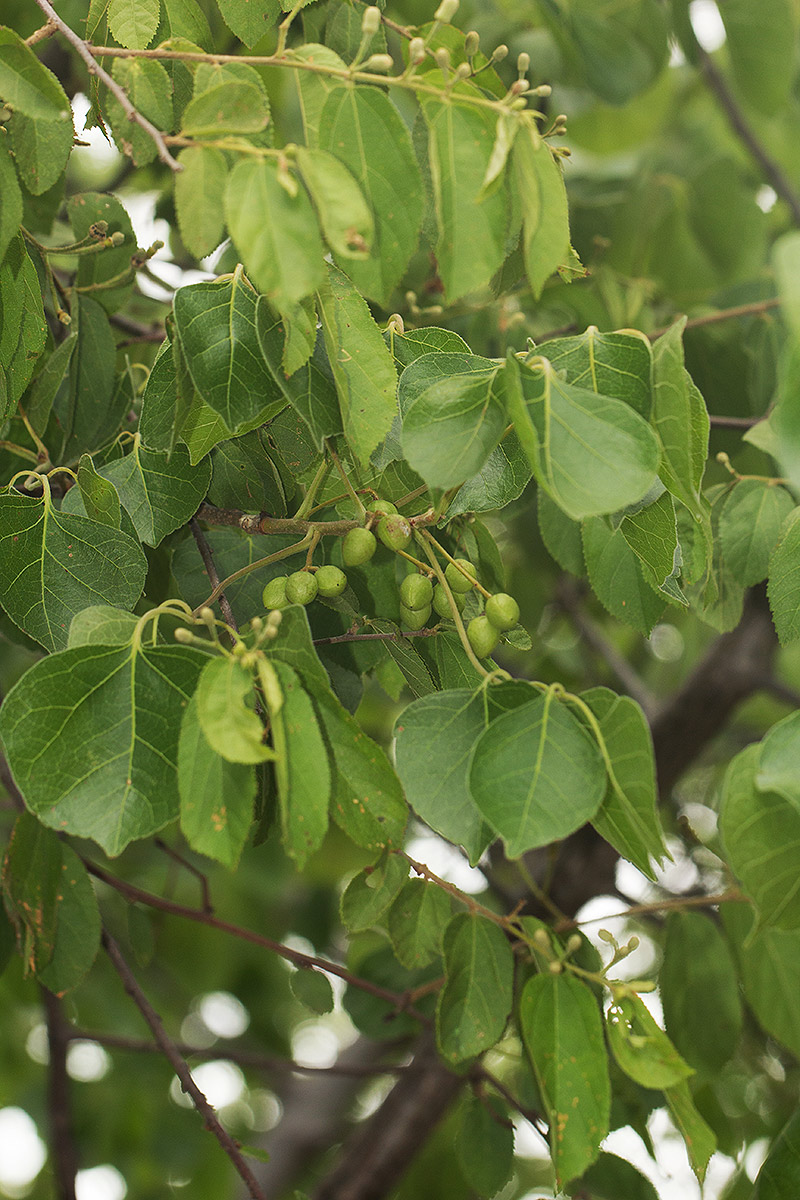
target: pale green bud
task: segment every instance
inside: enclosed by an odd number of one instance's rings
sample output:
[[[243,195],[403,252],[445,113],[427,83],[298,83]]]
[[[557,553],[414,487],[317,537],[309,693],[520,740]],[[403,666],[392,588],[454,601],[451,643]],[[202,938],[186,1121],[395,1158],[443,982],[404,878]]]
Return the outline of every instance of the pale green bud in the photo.
[[[366,36],[374,36],[378,31],[380,27],[381,19],[380,9],[376,6],[369,6],[364,11],[362,19],[362,33]]]
[[[454,18],[459,6],[459,0],[442,0],[434,15],[434,19],[439,22],[447,24]]]

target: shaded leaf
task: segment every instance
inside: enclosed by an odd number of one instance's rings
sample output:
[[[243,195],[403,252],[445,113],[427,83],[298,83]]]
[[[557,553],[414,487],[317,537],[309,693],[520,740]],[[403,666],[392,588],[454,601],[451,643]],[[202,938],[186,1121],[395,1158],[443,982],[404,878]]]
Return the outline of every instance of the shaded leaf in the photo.
[[[667,1031],[677,1049],[692,1066],[712,1072],[718,1071],[735,1053],[742,1031],[742,1009],[733,957],[724,937],[717,925],[703,913],[675,912],[668,915],[664,953],[659,976],[659,985]]]
[[[436,1019],[437,1037],[440,1052],[448,1063],[457,1064],[488,1049],[498,1041],[503,1032],[511,1007],[513,987],[513,956],[508,941],[500,928],[483,917],[462,913],[452,918],[444,934],[445,982],[439,994]]]
[[[181,526],[196,512],[207,491],[211,476],[211,463],[205,462],[192,466],[186,448],[178,445],[172,454],[145,449],[137,435],[130,454],[103,468],[103,476],[114,484],[122,504],[130,515],[139,537],[148,545],[157,546],[165,536]]]
[[[410,969],[422,968],[442,953],[442,940],[452,912],[451,900],[447,893],[436,884],[420,879],[410,879],[405,884],[388,911],[388,931],[396,957],[402,964]]]

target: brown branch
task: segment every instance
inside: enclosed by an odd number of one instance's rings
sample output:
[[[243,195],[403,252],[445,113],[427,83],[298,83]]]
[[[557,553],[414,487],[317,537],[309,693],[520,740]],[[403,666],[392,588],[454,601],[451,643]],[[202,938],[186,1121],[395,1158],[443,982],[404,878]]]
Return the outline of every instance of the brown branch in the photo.
[[[396,641],[407,638],[431,637],[439,635],[442,631],[438,628],[427,628],[420,630],[401,630],[385,633],[349,633],[333,636],[313,639],[314,646],[323,645],[373,640]]]
[[[760,315],[772,309],[780,307],[781,302],[778,297],[772,297],[765,300],[735,306],[694,318],[690,318],[686,323],[685,330],[699,328],[736,318]],[[671,327],[671,323],[648,334],[648,339],[652,341],[663,335]]]
[[[132,343],[145,342],[160,343],[164,341],[166,335],[163,327],[155,324],[147,325],[121,313],[114,313],[109,316],[109,322],[130,335],[128,341],[120,343],[122,345]]]
[[[33,0],[54,27],[58,29],[86,64],[89,74],[100,79],[119,102],[130,121],[135,122],[148,134],[155,144],[159,157],[173,172],[180,172],[182,168],[169,152],[162,133],[134,107],[123,88],[101,67],[88,43],[72,30],[57,13],[48,0]]]
[[[211,914],[185,906],[148,892],[112,875],[90,860],[83,858],[83,862],[88,872],[107,884],[132,901],[202,924],[246,941],[277,954],[299,967],[313,967],[343,979],[347,983],[392,1005],[397,1012],[405,1012],[424,1025],[430,1025],[430,1019],[413,1007],[405,994],[394,992],[355,975],[339,964],[295,950],[275,940],[220,919]]]
[[[52,20],[48,19],[46,23],[40,27],[25,39],[26,45],[31,46],[50,37],[56,32],[57,26]]]
[[[208,877],[197,867],[164,842],[160,837],[154,837],[154,845],[198,880],[200,886],[202,905],[202,911],[213,915],[214,907],[211,898]]]
[[[241,1153],[238,1145],[220,1123],[215,1110],[201,1090],[197,1087],[187,1063],[165,1031],[161,1019],[142,991],[114,939],[104,928],[101,935],[103,947],[122,982],[124,989],[134,1002],[152,1033],[154,1039],[163,1054],[171,1064],[184,1092],[189,1095],[196,1109],[204,1119],[205,1127],[214,1135],[248,1189],[251,1200],[267,1200]]]
[[[214,560],[212,550],[195,517],[190,520],[190,528],[213,590],[219,589],[220,581]],[[224,619],[231,629],[238,632],[239,627],[228,599],[223,591],[218,591],[216,598]]]
[[[73,1127],[70,1097],[70,1081],[67,1069],[67,1051],[70,1039],[70,1029],[64,1017],[62,1000],[42,986],[41,991],[46,1020],[49,1058],[47,1080],[47,1100],[50,1136],[50,1151],[57,1192],[57,1200],[76,1200],[75,1182],[78,1166],[75,1135]]]
[[[713,414],[709,414],[710,425],[717,428],[738,429],[749,429],[764,419],[764,415],[749,417],[721,416]]]

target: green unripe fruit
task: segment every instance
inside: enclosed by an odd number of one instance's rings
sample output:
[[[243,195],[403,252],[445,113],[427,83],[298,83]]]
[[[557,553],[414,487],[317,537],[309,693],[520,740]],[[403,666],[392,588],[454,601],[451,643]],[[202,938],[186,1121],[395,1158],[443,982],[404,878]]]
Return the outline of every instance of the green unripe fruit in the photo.
[[[506,593],[496,593],[487,600],[485,607],[485,615],[494,627],[502,633],[515,627],[519,621],[520,613],[519,605],[513,597]]]
[[[455,592],[464,594],[472,590],[473,584],[462,573],[454,563],[448,563],[445,572],[445,577],[451,589]],[[455,561],[465,571],[474,578],[475,576],[475,569],[473,565],[469,560],[463,559],[456,559]]]
[[[452,613],[447,595],[443,587],[438,583],[434,589],[433,602],[433,608],[439,616],[446,618],[452,618]],[[456,606],[459,611],[463,610],[466,602],[466,595],[455,592],[453,596]]]
[[[291,604],[307,605],[316,598],[318,591],[318,585],[315,576],[309,572],[300,570],[289,576],[286,585],[286,599]]]
[[[367,511],[388,515],[392,515],[397,513],[398,509],[392,502],[379,499],[369,504]]]
[[[402,605],[411,610],[420,610],[426,608],[430,609],[433,595],[433,586],[431,580],[426,576],[419,574],[409,574],[403,580],[400,587],[400,598]]]
[[[484,658],[491,654],[499,642],[499,632],[484,614],[471,619],[467,628],[467,634],[471,647],[478,658]]]
[[[264,587],[262,594],[262,601],[266,609],[281,609],[287,606],[288,603],[286,593],[287,583],[288,577],[284,575],[270,579]]]
[[[382,517],[377,528],[378,537],[389,550],[396,551],[404,549],[411,542],[411,527],[408,521],[399,514],[389,514]]]
[[[347,576],[341,569],[333,565],[324,565],[317,571],[315,576],[319,595],[327,598],[331,598],[341,595],[347,585]]]
[[[402,604],[400,606],[400,614],[402,623],[408,628],[412,630],[418,630],[422,629],[430,617],[431,613],[431,605],[426,605],[423,609],[413,610]]]
[[[351,567],[363,565],[373,557],[377,547],[377,542],[373,533],[365,528],[354,528],[345,535],[342,544],[342,558],[345,566]]]

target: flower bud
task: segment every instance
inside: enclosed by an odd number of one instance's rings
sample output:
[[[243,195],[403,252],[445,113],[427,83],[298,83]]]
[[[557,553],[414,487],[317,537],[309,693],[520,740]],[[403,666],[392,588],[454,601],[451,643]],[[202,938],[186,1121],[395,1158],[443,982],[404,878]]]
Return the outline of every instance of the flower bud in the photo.
[[[364,10],[361,29],[364,36],[374,36],[378,31],[380,27],[381,16],[380,9],[376,6],[369,6]]]
[[[184,627],[179,627],[175,629],[173,636],[175,640],[183,644],[190,644],[194,639],[192,633]]]
[[[472,69],[469,63],[465,62],[458,65],[455,72],[457,79],[467,79],[472,73]]]
[[[541,84],[532,90],[532,94],[539,97],[549,97],[552,93],[552,87],[547,84]]]
[[[523,52],[518,55],[517,64],[517,68],[520,75],[526,74],[530,66],[530,56],[527,52]]]
[[[447,47],[439,47],[435,52],[434,57],[437,65],[445,72],[450,66],[450,53]]]
[[[451,21],[458,9],[459,5],[459,0],[442,0],[434,15],[434,20],[447,24]]]
[[[363,69],[375,72],[384,73],[389,71],[394,64],[391,56],[387,54],[373,54],[365,61]]]
[[[479,34],[474,30],[466,33],[465,46],[465,52],[468,57],[472,57],[479,51],[480,39]]]
[[[507,57],[509,51],[508,46],[504,44],[501,44],[495,48],[491,56],[491,61],[494,63],[498,63]]]
[[[410,60],[413,64],[417,64],[423,61],[425,57],[425,41],[420,37],[413,37],[409,44],[409,52]]]

